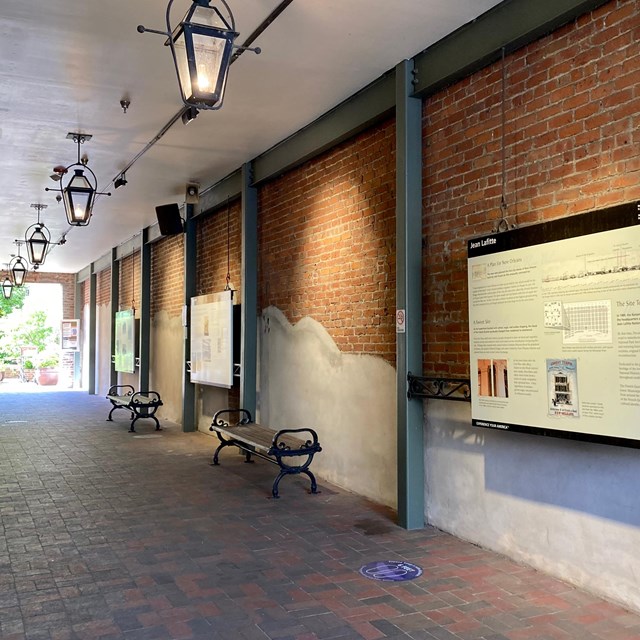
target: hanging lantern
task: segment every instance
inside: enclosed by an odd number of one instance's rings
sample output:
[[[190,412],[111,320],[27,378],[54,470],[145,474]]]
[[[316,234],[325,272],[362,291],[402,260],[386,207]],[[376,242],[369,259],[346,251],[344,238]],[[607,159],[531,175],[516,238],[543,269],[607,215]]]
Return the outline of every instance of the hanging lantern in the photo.
[[[88,165],[87,156],[81,157],[81,145],[92,138],[92,135],[72,132],[67,134],[67,139],[71,139],[77,146],[77,162],[66,167],[58,167],[53,170],[60,176],[60,189],[54,189],[59,191],[58,200],[62,199],[68,224],[72,226],[85,226],[89,224],[96,195],[111,195],[111,193],[97,192],[97,178]],[[69,174],[69,169],[73,169],[73,173],[65,186],[62,186],[64,181],[61,177]],[[46,187],[46,191],[52,190]]]
[[[25,260],[19,255],[14,257],[9,264],[10,273],[14,286],[20,287],[24,284],[28,270],[28,266]]]
[[[208,0],[194,1],[184,18],[174,30],[171,37],[171,45],[183,102],[187,105],[203,108],[215,108],[223,99],[234,40],[238,35],[215,7],[211,7]]]
[[[239,34],[235,30],[235,22],[230,8],[225,0],[217,0],[223,6],[228,19],[224,17],[220,10],[211,4],[212,0],[192,0],[192,5],[182,20],[176,27],[172,27],[170,21],[170,10],[174,0],[170,0],[166,12],[167,32],[148,29],[139,24],[138,30],[141,34],[147,31],[167,36],[166,43],[171,49],[183,103],[188,107],[205,110],[219,109],[222,105],[229,67],[233,60],[232,53],[234,49],[250,50],[260,54],[260,48],[238,47],[233,44]]]
[[[12,294],[13,288],[13,284],[10,278],[7,275],[2,283],[2,287],[3,297],[6,299],[10,299]]]
[[[30,263],[36,268],[44,263],[47,255],[47,251],[50,243],[50,233],[46,226],[42,223],[38,223],[28,228],[25,234],[25,240],[27,247],[27,251]],[[34,229],[29,237],[28,235],[30,230]]]
[[[63,189],[63,201],[68,224],[74,226],[84,226],[88,225],[91,217],[94,198],[96,191],[96,183],[95,176],[91,170],[86,166],[83,168],[78,168],[74,169],[74,174],[68,183]],[[85,169],[93,179],[93,186],[84,173]]]

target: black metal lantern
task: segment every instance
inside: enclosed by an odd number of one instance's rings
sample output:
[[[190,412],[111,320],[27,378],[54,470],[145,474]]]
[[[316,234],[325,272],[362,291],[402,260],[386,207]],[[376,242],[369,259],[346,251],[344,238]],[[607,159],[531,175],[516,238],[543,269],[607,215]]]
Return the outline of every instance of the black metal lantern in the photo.
[[[2,283],[2,289],[3,295],[5,299],[10,299],[12,294],[13,288],[13,283],[7,275]]]
[[[74,226],[84,226],[88,225],[91,217],[94,198],[96,191],[84,174],[85,169],[93,176],[93,172],[87,167],[83,169],[78,168],[74,170],[74,175],[63,190],[63,200],[68,223]]]
[[[217,0],[224,8],[229,18],[225,18],[218,8],[211,6],[212,0],[192,0],[192,4],[182,21],[173,29],[170,22],[170,10],[174,0],[170,0],[166,12],[167,32],[148,29],[141,25],[137,27],[140,33],[147,31],[167,36],[166,44],[171,48],[183,102],[186,106],[206,110],[219,109],[222,105],[229,67],[233,60],[232,55],[233,49],[244,49],[260,53],[260,48],[237,47],[233,44],[239,34],[235,30],[235,23],[232,12],[225,0]]]
[[[50,233],[46,226],[42,223],[38,223],[30,226],[25,233],[25,240],[27,247],[27,251],[30,263],[36,268],[43,264],[46,258],[50,241]],[[30,237],[28,234],[32,229]]]
[[[69,132],[66,137],[73,140],[77,145],[77,162],[67,167],[61,167],[59,171],[62,197],[68,224],[72,226],[87,226],[90,221],[96,195],[111,195],[111,193],[98,193],[97,188],[97,179],[94,173],[88,166],[86,157],[81,158],[80,147],[86,141],[92,138],[93,135]],[[69,173],[72,168],[74,173],[63,187],[63,176]],[[46,191],[51,190],[46,187]]]
[[[10,260],[9,269],[11,278],[14,285],[18,287],[22,286],[25,282],[28,271],[28,266],[24,258],[19,255]]]

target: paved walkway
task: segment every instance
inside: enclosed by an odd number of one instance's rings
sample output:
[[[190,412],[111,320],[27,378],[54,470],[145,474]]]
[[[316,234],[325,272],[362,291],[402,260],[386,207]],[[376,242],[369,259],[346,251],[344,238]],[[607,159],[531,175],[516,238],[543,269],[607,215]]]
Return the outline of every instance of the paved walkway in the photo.
[[[215,440],[203,434],[185,434],[169,423],[158,435],[151,424],[137,423],[138,434],[128,434],[128,421],[106,422],[107,400],[72,391],[30,394],[0,392],[0,639],[5,640],[133,639],[310,640],[374,640],[383,638],[425,640],[628,640],[640,638],[640,617],[530,569],[430,528],[410,533],[395,526],[386,510],[320,481],[321,495],[307,495],[303,478],[284,478],[280,501],[267,498],[276,468],[262,461],[247,466],[236,452],[224,451],[221,468],[208,466]],[[359,575],[360,566],[375,560],[404,560],[423,567],[423,575],[409,583],[376,582]]]

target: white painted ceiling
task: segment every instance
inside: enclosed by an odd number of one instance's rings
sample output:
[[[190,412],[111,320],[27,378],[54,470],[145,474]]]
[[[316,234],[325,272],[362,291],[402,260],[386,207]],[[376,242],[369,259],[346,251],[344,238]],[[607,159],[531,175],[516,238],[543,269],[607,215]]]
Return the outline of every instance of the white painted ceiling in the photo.
[[[179,121],[127,173],[128,184],[114,191],[112,181],[181,108],[175,71],[162,35],[137,33],[137,24],[164,30],[165,0],[1,0],[0,15],[0,269],[16,251],[14,239],[24,239],[25,229],[36,221],[37,213],[31,203],[47,204],[41,215],[55,241],[68,231],[66,245],[54,247],[41,271],[76,272],[155,221],[155,205],[184,201],[185,183],[198,181],[204,189],[291,134],[398,64],[499,3],[495,0],[294,0],[254,44],[262,48],[261,56],[246,52],[231,66],[224,105],[220,111],[204,111],[186,127]],[[81,147],[98,179],[98,189],[112,192],[112,197],[99,197],[90,226],[69,230],[62,205],[55,202],[56,184],[50,178],[54,166],[75,163],[78,150],[66,133],[79,132],[94,136]],[[280,0],[229,0],[242,42],[278,5]],[[176,22],[190,6],[189,0],[175,0],[171,13]],[[132,102],[126,114],[119,103],[125,95]]]

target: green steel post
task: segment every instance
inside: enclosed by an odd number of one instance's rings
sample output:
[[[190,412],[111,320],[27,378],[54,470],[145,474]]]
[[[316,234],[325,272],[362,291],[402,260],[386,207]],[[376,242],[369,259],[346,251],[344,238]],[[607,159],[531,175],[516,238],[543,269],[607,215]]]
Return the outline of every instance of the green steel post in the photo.
[[[75,318],[80,319],[80,328],[81,334],[85,330],[83,326],[84,319],[83,310],[82,283],[78,279],[78,274],[76,274],[74,309]],[[74,353],[73,387],[79,390],[82,386],[82,374],[81,370],[82,358],[82,351],[79,350]]]
[[[186,307],[187,325],[184,329],[183,386],[183,401],[182,422],[183,432],[197,431],[196,412],[196,385],[190,381],[190,376],[186,362],[190,360],[190,349],[191,345],[189,328],[190,322],[190,302],[197,292],[196,274],[197,254],[197,241],[195,211],[194,205],[188,203],[185,207],[184,268],[184,303]]]
[[[115,363],[112,356],[116,353],[115,344],[116,337],[115,322],[116,314],[119,310],[120,263],[117,259],[117,252],[114,247],[111,251],[111,297],[110,304],[111,308],[110,319],[111,323],[110,330],[110,348],[109,357],[111,361],[110,366],[110,386],[118,384],[118,374],[115,368]]]
[[[414,85],[414,67],[412,61],[405,60],[396,66],[396,195],[396,286],[397,336],[396,345],[397,355],[398,503],[399,524],[408,529],[418,529],[424,527],[424,482],[423,404],[418,401],[410,401],[407,397],[407,376],[409,372],[420,376],[422,369],[422,145],[422,100],[411,97]]]
[[[257,399],[257,331],[258,306],[257,297],[257,264],[258,246],[257,223],[257,190],[252,182],[252,165],[247,163],[242,166],[242,251],[241,302],[242,306],[241,315],[241,368],[240,399],[241,407],[256,415]]]
[[[144,391],[149,390],[150,364],[151,300],[151,244],[147,243],[148,237],[148,228],[142,230],[141,255],[141,292],[140,315],[140,343],[139,356],[140,360],[139,373],[139,390]]]
[[[91,266],[91,273],[89,279],[90,286],[89,309],[89,329],[88,342],[89,350],[88,393],[94,396],[97,392],[96,387],[96,338],[97,334],[96,330],[97,324],[97,277],[93,270],[93,263]]]

